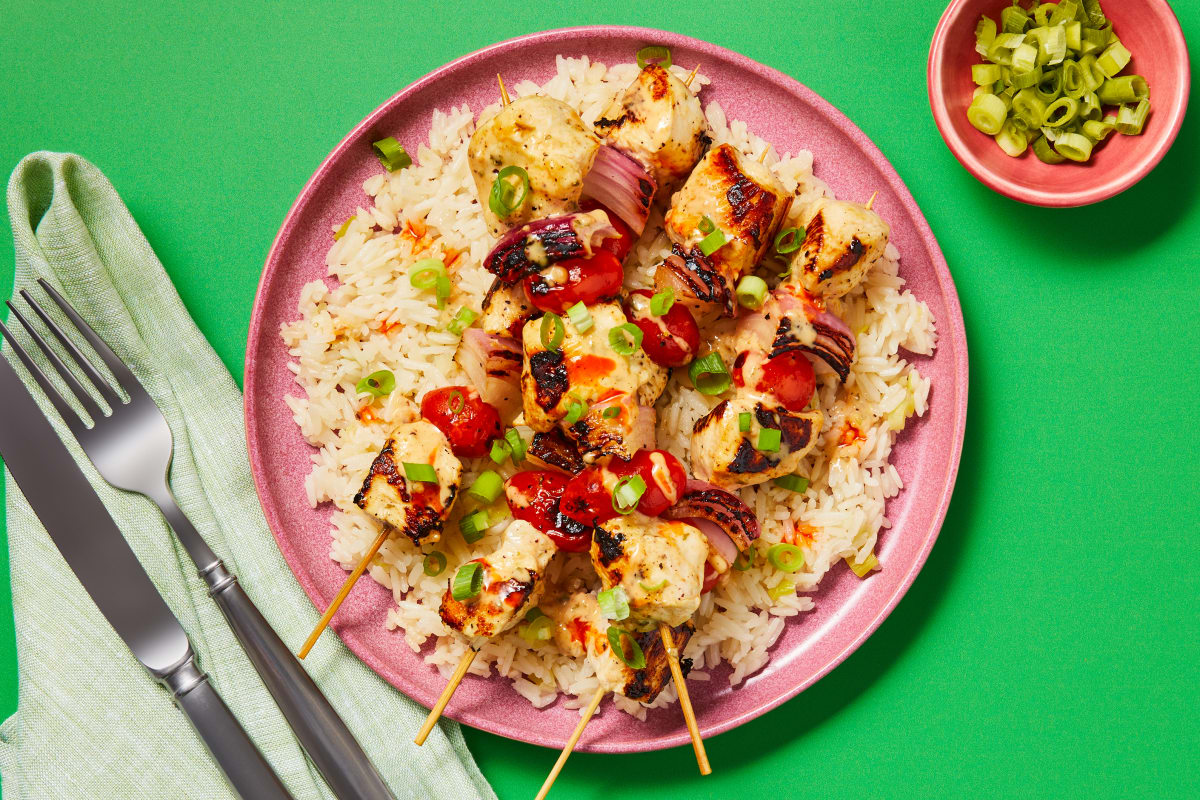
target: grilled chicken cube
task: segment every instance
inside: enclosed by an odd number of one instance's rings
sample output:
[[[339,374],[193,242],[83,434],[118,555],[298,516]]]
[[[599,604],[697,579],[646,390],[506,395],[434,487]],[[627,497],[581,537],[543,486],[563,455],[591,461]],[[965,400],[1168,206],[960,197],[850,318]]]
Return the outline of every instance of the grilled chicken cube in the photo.
[[[694,425],[691,446],[691,467],[696,478],[726,489],[734,489],[758,484],[796,471],[802,458],[812,449],[822,428],[823,416],[819,409],[797,413],[788,411],[767,395],[745,390],[739,392],[731,399],[722,401]],[[767,428],[779,430],[779,451],[758,450],[760,432]],[[744,411],[751,414],[750,431],[741,432],[739,418]]]
[[[720,274],[733,286],[741,276],[750,272],[766,252],[778,227],[788,213],[793,197],[768,168],[754,160],[744,158],[737,149],[725,143],[710,149],[675,196],[665,218],[667,234],[687,254],[707,235],[699,228],[706,216],[724,233],[728,243],[711,253],[708,259]]]
[[[791,274],[784,286],[792,291],[803,290],[812,296],[829,299],[843,296],[859,285],[875,263],[882,255],[889,241],[890,227],[877,213],[858,203],[822,198],[806,209],[807,222],[804,242],[791,258]]]
[[[498,277],[490,287],[483,300],[481,313],[477,326],[487,334],[519,338],[526,321],[542,315],[530,302],[521,283],[507,285]]]
[[[630,636],[641,647],[647,665],[641,669],[630,668],[613,650],[606,634],[611,623],[601,612],[594,594],[577,593],[544,603],[539,607],[555,622],[554,639],[561,651],[576,658],[586,656],[596,672],[599,682],[605,689],[644,703],[651,703],[672,677],[665,647],[657,629],[639,633],[631,631]],[[682,652],[694,632],[694,627],[690,621],[671,629],[678,652]],[[691,666],[691,659],[681,659],[681,668],[685,677]]]
[[[523,332],[524,357],[521,380],[525,422],[537,432],[549,432],[560,424],[567,436],[577,444],[586,462],[591,463],[603,456],[616,455],[628,459],[640,449],[653,449],[655,417],[653,405],[665,387],[668,372],[657,365],[640,348],[628,357],[615,352],[609,341],[610,331],[628,322],[620,304],[603,302],[590,307],[593,326],[581,334],[572,323],[564,322],[565,335],[558,349],[547,349],[542,341],[540,320],[527,323]],[[584,408],[583,417],[572,423],[564,422],[575,403]]]
[[[605,590],[620,586],[629,598],[630,618],[624,622],[632,629],[651,629],[663,622],[673,627],[688,621],[699,607],[705,567],[709,551],[706,537],[696,528],[684,522],[650,517],[636,513],[606,521],[596,526],[591,547],[591,559]]]
[[[594,124],[595,129],[611,144],[638,161],[652,174],[661,190],[669,190],[685,179],[702,156],[711,141],[708,123],[699,100],[689,87],[661,66],[652,63],[643,69],[631,85],[614,99],[613,103]]]
[[[584,124],[576,111],[563,102],[544,96],[530,96],[517,99],[477,127],[469,142],[468,160],[484,215],[493,236],[500,237],[506,231],[530,221],[577,210],[584,178],[590,170],[601,141]],[[525,170],[529,178],[529,197],[515,210],[502,220],[491,209],[488,201],[500,169],[514,165]]]
[[[529,609],[537,605],[541,589],[541,577],[557,549],[551,539],[526,521],[514,520],[505,530],[500,545],[491,555],[473,560],[482,570],[482,589],[478,595],[464,600],[455,599],[449,586],[444,594],[440,608],[440,614],[445,624],[468,638],[476,649],[486,641],[517,624]]]
[[[423,419],[400,425],[391,435],[374,461],[354,502],[369,514],[388,524],[418,545],[439,540],[443,524],[455,501],[461,482],[461,462],[453,455],[447,439],[436,426]],[[438,480],[436,484],[408,480],[402,466],[404,462],[432,465]]]

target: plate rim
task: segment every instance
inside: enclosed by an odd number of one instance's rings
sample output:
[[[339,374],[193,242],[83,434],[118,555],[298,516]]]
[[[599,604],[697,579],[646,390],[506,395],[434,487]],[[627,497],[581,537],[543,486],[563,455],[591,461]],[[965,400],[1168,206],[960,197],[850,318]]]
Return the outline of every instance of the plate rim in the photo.
[[[948,319],[938,319],[938,342],[952,346],[955,402],[942,413],[953,413],[953,444],[944,481],[937,494],[934,517],[909,568],[877,611],[844,646],[806,676],[777,694],[741,712],[700,726],[705,739],[736,728],[782,705],[828,674],[866,641],[898,605],[925,564],[944,523],[956,482],[965,438],[969,383],[968,347],[960,300],[945,257],[923,213],[896,169],[864,132],[826,99],[791,76],[723,46],[689,36],[647,27],[616,25],[584,25],[552,29],[512,37],[465,54],[430,71],[392,95],[356,124],[334,147],[308,179],[284,217],[268,251],[253,302],[243,376],[243,407],[252,477],[267,524],[290,570],[318,611],[320,595],[311,577],[291,570],[289,556],[294,552],[289,539],[281,535],[282,525],[262,479],[267,467],[258,444],[257,356],[262,338],[276,333],[263,328],[264,289],[280,266],[280,253],[292,224],[328,172],[365,130],[374,125],[397,104],[442,79],[447,74],[501,51],[546,40],[589,36],[641,38],[673,47],[677,45],[718,56],[738,69],[754,73],[814,107],[857,146],[884,177],[911,218],[930,258],[936,280],[945,301]],[[606,747],[604,742],[581,743],[576,750],[596,752],[646,752],[689,744],[688,732],[684,730],[631,746]],[[562,747],[562,741],[485,728],[448,711],[445,715],[473,728],[553,749]],[[360,654],[343,641],[348,650],[387,683],[380,660],[372,653]],[[393,685],[396,689],[420,704],[419,700]]]

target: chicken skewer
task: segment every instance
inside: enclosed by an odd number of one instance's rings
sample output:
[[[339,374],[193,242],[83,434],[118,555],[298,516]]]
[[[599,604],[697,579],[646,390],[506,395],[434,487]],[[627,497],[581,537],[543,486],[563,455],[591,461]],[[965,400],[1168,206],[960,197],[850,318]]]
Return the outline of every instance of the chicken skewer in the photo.
[[[548,536],[526,521],[516,519],[506,528],[501,543],[491,555],[464,564],[451,578],[440,607],[440,615],[447,626],[466,637],[469,647],[414,740],[417,745],[422,745],[441,715],[480,649],[486,642],[518,624],[529,610],[537,605],[545,569],[556,550],[555,544]]]
[[[389,438],[373,463],[361,489],[354,499],[355,504],[383,522],[384,526],[368,550],[351,572],[298,653],[300,660],[307,656],[347,596],[387,538],[397,530],[418,545],[438,540],[444,523],[457,496],[461,477],[461,463],[453,454],[445,435],[434,425],[423,419],[400,425]],[[408,466],[424,467],[423,473],[414,477]]]

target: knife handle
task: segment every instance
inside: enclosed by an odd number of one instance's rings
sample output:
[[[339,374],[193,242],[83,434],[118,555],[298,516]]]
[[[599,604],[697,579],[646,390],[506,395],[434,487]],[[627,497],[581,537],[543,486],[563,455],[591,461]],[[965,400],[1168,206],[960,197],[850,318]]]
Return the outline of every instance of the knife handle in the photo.
[[[296,658],[270,626],[231,573],[219,563],[203,577],[210,583],[210,592],[225,615],[233,631],[302,745],[337,797],[358,800],[395,800],[386,785],[343,721]]]
[[[209,682],[207,677],[196,665],[193,656],[160,680],[171,690],[176,702],[185,713],[237,793],[244,800],[294,800],[240,724]]]

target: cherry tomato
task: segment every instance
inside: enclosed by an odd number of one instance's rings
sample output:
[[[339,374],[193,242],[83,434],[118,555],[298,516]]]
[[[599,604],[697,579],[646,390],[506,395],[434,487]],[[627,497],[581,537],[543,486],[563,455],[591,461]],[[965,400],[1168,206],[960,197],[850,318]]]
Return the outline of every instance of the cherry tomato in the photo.
[[[502,435],[499,413],[493,406],[484,401],[472,386],[449,386],[429,391],[421,402],[421,416],[437,427],[446,437],[454,454],[463,457],[479,457],[488,454],[490,441]]]
[[[562,514],[560,510],[560,501],[570,478],[562,473],[547,470],[519,472],[506,481],[506,499],[514,518],[526,521],[545,534],[562,550],[569,552],[584,552],[591,546],[591,526],[583,524]]]
[[[703,579],[702,590],[702,594],[711,591],[719,581],[722,573],[717,572],[710,564],[706,562]]]
[[[550,268],[555,271],[566,270],[566,280],[553,286],[541,272],[524,278],[525,292],[534,306],[543,311],[564,314],[567,309],[579,302],[589,305],[618,296],[623,282],[624,274],[620,260],[609,250],[597,249],[590,258],[567,259]]]
[[[802,412],[812,397],[815,387],[815,377],[812,364],[804,354],[798,351],[787,351],[769,359],[763,367],[763,376],[757,384],[758,391],[773,393],[784,407],[793,412]]]
[[[639,501],[637,511],[650,516],[657,516],[673,505],[681,494],[686,483],[686,474],[680,461],[669,452],[658,450],[651,451],[641,450],[629,462],[614,457],[605,467],[590,467],[572,478],[562,494],[561,509],[563,514],[582,524],[593,526],[619,515],[612,503],[612,489],[621,478],[637,474],[646,483],[646,489]]]
[[[632,291],[625,305],[625,311],[630,320],[643,331],[642,348],[650,359],[663,366],[670,367],[684,366],[693,360],[699,348],[700,338],[699,328],[689,310],[677,302],[663,316],[654,316],[650,311],[650,300],[654,293],[648,290],[643,289]],[[644,299],[633,300],[634,295]]]
[[[635,239],[631,229],[620,217],[592,198],[586,198],[580,202],[581,211],[591,211],[597,209],[603,209],[607,214],[612,225],[618,232],[618,236],[606,238],[598,245],[599,249],[609,250],[622,264],[633,246]]]

